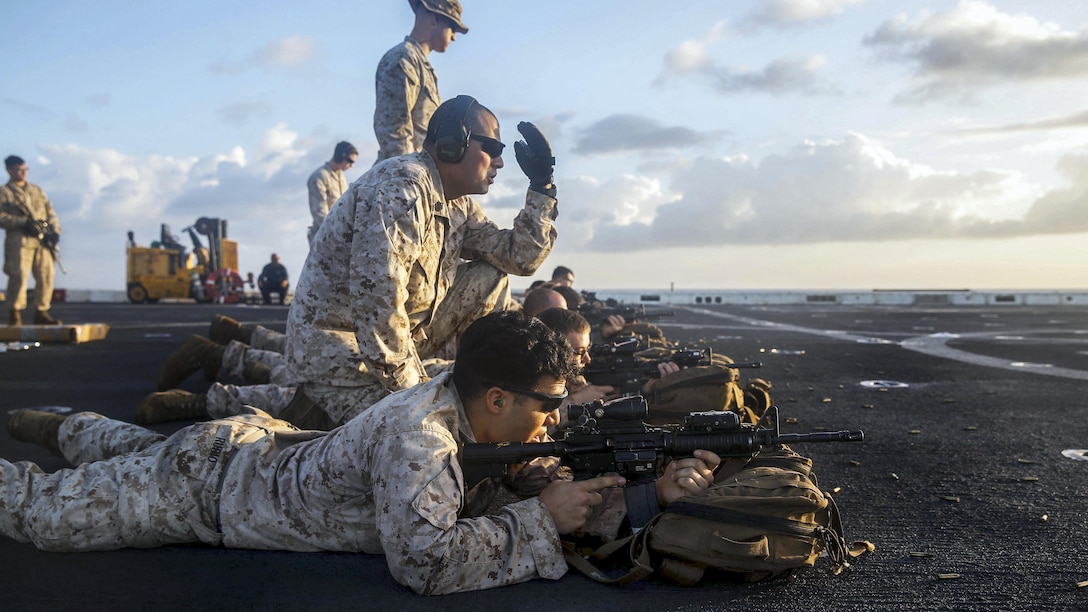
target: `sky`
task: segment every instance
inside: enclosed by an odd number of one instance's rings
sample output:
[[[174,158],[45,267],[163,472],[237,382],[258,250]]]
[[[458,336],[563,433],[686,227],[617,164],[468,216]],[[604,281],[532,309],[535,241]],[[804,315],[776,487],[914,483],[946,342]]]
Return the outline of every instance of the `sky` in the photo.
[[[459,35],[446,54],[431,53],[443,98],[470,93],[497,114],[506,144],[518,139],[517,122],[532,121],[547,135],[555,151],[559,208],[557,245],[535,276],[511,279],[517,289],[565,264],[576,272],[576,286],[588,289],[1088,289],[1088,4],[1063,0],[751,0],[664,2],[646,0],[462,0],[469,34]],[[206,216],[227,219],[229,236],[239,242],[240,271],[258,273],[274,251],[296,279],[307,255],[307,178],[343,139],[358,146],[361,161],[346,173],[349,183],[370,168],[378,148],[373,133],[374,71],[381,56],[411,31],[412,13],[406,1],[302,2],[56,0],[47,5],[23,1],[6,8],[0,110],[0,155],[16,154],[28,160],[29,179],[47,192],[60,218],[62,259],[67,270],[56,286],[71,289],[124,289],[126,232],[143,246],[158,238],[163,222],[188,245],[183,229]],[[508,228],[523,203],[527,180],[510,153],[490,193],[478,198],[491,220]]]

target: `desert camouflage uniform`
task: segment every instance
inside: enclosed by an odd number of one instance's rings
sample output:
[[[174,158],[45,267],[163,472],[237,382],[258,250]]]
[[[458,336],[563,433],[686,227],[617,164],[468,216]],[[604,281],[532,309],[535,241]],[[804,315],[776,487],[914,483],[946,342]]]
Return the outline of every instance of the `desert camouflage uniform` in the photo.
[[[241,385],[214,383],[206,393],[206,411],[211,418],[223,418],[244,413],[248,406],[256,407],[276,418],[282,418],[283,412],[294,397],[297,387],[292,372],[281,352],[257,349],[238,341],[231,341],[224,350],[218,376],[228,379],[242,379],[247,367],[260,363],[271,368],[267,384]],[[259,338],[255,331],[253,339]],[[267,330],[275,335],[279,333]]]
[[[275,418],[283,418],[283,412],[290,404],[297,390],[297,386],[273,384],[240,385],[213,383],[206,394],[206,409],[210,419],[220,419],[247,413],[250,407],[256,407]]]
[[[51,202],[39,186],[29,183],[20,188],[10,181],[0,188],[0,225],[6,232],[4,247],[4,273],[8,275],[7,294],[7,310],[22,311],[27,305],[26,291],[29,278],[33,276],[36,284],[33,309],[37,311],[46,311],[50,308],[54,285],[55,265],[53,254],[41,245],[36,236],[28,236],[23,229],[29,214],[37,221],[46,221],[58,235],[61,231],[58,219]]]
[[[110,459],[130,452],[141,451],[166,440],[167,436],[138,425],[111,419],[93,412],[80,412],[67,417],[61,425],[58,434],[58,444],[62,455],[72,466]],[[207,392],[207,408],[210,419],[226,419],[234,416],[255,414],[254,407],[274,418],[278,418],[277,410],[282,411],[290,402],[296,388],[273,385],[255,385],[241,386],[213,383]],[[266,403],[272,410],[263,409]]]
[[[401,43],[389,50],[381,59],[376,71],[376,103],[374,115],[374,129],[379,147],[376,163],[388,158],[421,151],[430,117],[441,103],[435,72],[423,49],[409,36]]]
[[[466,196],[446,202],[435,163],[427,152],[420,152],[384,161],[355,181],[326,220],[327,228],[316,238],[300,278],[288,316],[286,358],[306,395],[335,421],[341,423],[389,393],[427,380],[420,358],[433,356],[474,320],[492,311],[518,307],[510,295],[507,274],[531,275],[549,254],[555,239],[556,199],[530,190],[511,230],[503,230],[488,219],[476,201]]]
[[[53,551],[101,550],[197,541],[227,547],[307,551],[326,550],[385,554],[394,579],[420,593],[435,594],[488,588],[541,577],[557,579],[567,572],[556,529],[547,509],[537,497],[520,500],[481,517],[498,490],[498,480],[485,480],[468,492],[457,454],[461,445],[475,440],[449,374],[391,397],[333,432],[299,431],[254,409],[252,414],[193,425],[138,452],[45,475],[33,463],[0,461],[0,534]],[[570,478],[552,459],[537,460],[506,483],[523,495],[536,493],[551,478]],[[89,415],[83,425],[108,431],[118,422]],[[62,444],[74,438],[66,431]]]
[[[295,381],[283,353],[256,349],[242,342],[236,341],[231,341],[224,350],[220,368],[220,376],[243,378],[246,367],[258,364],[263,364],[271,369],[269,383],[283,385],[293,385]]]
[[[254,325],[249,345],[255,349],[270,351],[281,354],[285,353],[286,343],[286,334],[258,325]]]
[[[309,195],[309,205],[313,220],[312,226],[308,228],[308,239],[311,244],[321,224],[334,204],[347,189],[347,183],[342,171],[331,169],[330,162],[326,162],[311,174],[307,182]]]
[[[62,455],[72,465],[77,466],[81,464],[105,460],[135,451],[141,451],[166,440],[167,436],[137,425],[114,420],[92,412],[82,412],[68,416],[61,425],[58,434],[58,442]]]
[[[223,418],[246,413],[251,405],[268,413],[275,418],[290,420],[284,414],[293,400],[298,387],[272,384],[245,385],[241,386],[229,384],[213,383],[206,394],[206,410],[211,419]],[[427,377],[433,378],[444,372],[452,370],[453,361],[444,359],[430,358],[422,361]],[[342,425],[362,412],[362,407],[352,410],[344,411],[339,421],[331,421],[336,426]]]

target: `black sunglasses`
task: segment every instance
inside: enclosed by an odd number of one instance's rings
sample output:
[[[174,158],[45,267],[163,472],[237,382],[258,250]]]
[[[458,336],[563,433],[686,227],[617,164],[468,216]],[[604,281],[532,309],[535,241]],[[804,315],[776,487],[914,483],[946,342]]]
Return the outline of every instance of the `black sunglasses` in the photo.
[[[481,149],[491,157],[493,158],[500,157],[506,145],[500,141],[489,137],[475,134],[471,134],[469,138],[479,141],[481,144]]]
[[[506,391],[535,399],[542,402],[541,412],[550,413],[560,408],[564,399],[568,398],[568,392],[565,387],[561,394],[547,394],[531,390],[505,385],[492,385]]]

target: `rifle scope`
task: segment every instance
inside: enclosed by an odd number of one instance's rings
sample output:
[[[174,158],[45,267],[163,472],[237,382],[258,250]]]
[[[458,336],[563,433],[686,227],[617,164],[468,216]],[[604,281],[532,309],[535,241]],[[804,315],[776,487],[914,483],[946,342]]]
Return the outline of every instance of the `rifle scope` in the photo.
[[[647,401],[640,395],[634,395],[616,399],[606,402],[599,400],[583,404],[568,406],[568,421],[584,424],[591,419],[598,421],[641,421],[645,419],[648,413]]]

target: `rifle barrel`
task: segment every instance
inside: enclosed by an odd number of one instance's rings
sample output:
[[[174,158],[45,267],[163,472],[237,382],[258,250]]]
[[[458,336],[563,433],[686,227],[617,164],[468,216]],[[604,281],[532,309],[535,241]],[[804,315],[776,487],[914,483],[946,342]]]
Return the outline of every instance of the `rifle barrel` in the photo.
[[[762,368],[763,366],[762,362],[755,361],[757,362],[746,362],[734,363],[726,364],[726,367],[732,369],[755,368]]]
[[[864,432],[859,430],[852,431],[846,430],[832,432],[819,432],[800,434],[779,434],[778,438],[780,443],[785,444],[811,442],[847,442],[864,441]]]

